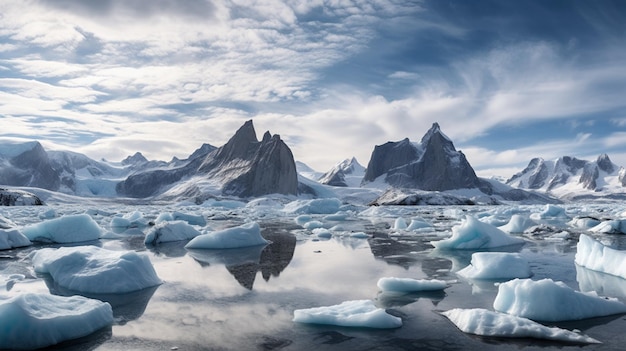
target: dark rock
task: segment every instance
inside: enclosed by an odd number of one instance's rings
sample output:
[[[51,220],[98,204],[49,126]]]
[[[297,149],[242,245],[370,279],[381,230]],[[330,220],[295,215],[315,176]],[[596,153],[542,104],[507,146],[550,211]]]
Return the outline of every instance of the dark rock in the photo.
[[[0,188],[0,206],[37,206],[44,205],[43,201],[33,193],[28,192],[20,190],[11,190],[4,188]]]
[[[597,182],[596,181],[599,176],[598,164],[593,163],[589,163],[583,168],[583,172],[578,182],[581,183],[585,189],[596,190],[597,186]]]
[[[9,155],[6,160],[10,166],[0,168],[0,184],[15,186],[19,186],[36,187],[55,191],[59,189],[61,182],[59,174],[52,166],[48,155],[39,142],[32,142],[19,145],[26,150],[16,155]]]
[[[123,165],[140,165],[148,162],[148,161],[140,152],[136,152],[134,155],[126,157],[125,159],[121,161],[122,166]]]

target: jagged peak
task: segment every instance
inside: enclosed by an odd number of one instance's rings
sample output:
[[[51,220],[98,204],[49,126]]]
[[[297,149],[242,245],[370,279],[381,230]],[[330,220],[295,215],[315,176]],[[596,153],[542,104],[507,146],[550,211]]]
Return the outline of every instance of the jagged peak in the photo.
[[[262,141],[263,142],[267,142],[271,140],[272,136],[270,132],[268,131],[266,131],[263,136]]]
[[[234,135],[227,144],[233,141],[239,141],[258,142],[258,141],[252,120],[248,120],[238,129]]]
[[[451,144],[452,144],[452,140],[445,134],[441,131],[441,127],[440,126],[436,121],[427,132],[421,139],[421,143],[423,146],[427,145],[434,136],[438,136]]]
[[[125,159],[121,161],[122,165],[136,164],[148,162],[148,161],[143,155],[141,152],[136,152],[134,155],[126,157]]]
[[[596,161],[596,165],[597,164],[599,169],[608,173],[612,173],[615,171],[615,167],[616,167],[612,162],[609,157],[606,153],[602,153],[604,154],[599,155]]]

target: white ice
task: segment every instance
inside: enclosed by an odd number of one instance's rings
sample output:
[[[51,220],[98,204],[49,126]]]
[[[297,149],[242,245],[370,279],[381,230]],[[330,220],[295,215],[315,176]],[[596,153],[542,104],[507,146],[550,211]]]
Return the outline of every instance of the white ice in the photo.
[[[121,216],[117,216],[113,217],[111,221],[110,226],[114,228],[142,228],[148,226],[148,220],[144,216],[142,212],[138,211],[134,211]]]
[[[589,230],[592,232],[610,234],[622,234],[626,233],[626,220],[609,220],[600,223]]]
[[[305,309],[299,309],[294,311],[293,322],[303,323],[333,325],[347,327],[381,328],[381,329],[396,328],[402,327],[402,322],[401,318],[390,315],[383,309],[376,307],[374,303],[370,300],[356,300],[352,301],[345,301],[338,305],[320,307]]]
[[[459,225],[452,227],[452,237],[439,241],[431,241],[431,244],[438,249],[483,249],[500,247],[524,243],[523,239],[511,236],[505,233],[499,229],[489,224],[481,222],[474,217],[467,215],[464,221]]]
[[[551,322],[584,319],[622,313],[626,313],[626,305],[615,299],[603,298],[594,293],[583,293],[572,289],[562,282],[556,282],[551,279],[547,278],[537,281],[529,279],[515,279],[498,285],[498,293],[493,304],[494,310],[534,320]]]
[[[23,234],[19,230],[15,229],[0,229],[0,250],[5,250],[20,247],[28,246],[32,244],[30,240]]]
[[[382,291],[408,292],[427,291],[435,291],[442,290],[448,287],[449,285],[446,281],[434,279],[417,279],[407,278],[385,277],[379,279],[377,283],[378,288]]]
[[[178,220],[174,221],[162,221],[157,223],[146,235],[144,242],[147,245],[155,245],[160,243],[178,241],[187,240],[192,239],[201,234],[198,230],[183,220]]]
[[[34,224],[26,226],[21,229],[22,233],[32,241],[39,241],[61,243],[71,243],[95,240],[99,239],[103,232],[102,228],[87,214],[78,214],[76,215],[68,215]]]
[[[567,223],[573,227],[583,229],[589,229],[594,227],[601,223],[601,221],[597,219],[588,217],[575,217],[575,218],[571,220],[571,221]]]
[[[564,208],[554,205],[550,204],[546,204],[544,210],[538,213],[531,214],[530,218],[536,220],[540,219],[561,218],[569,218]]]
[[[341,201],[336,198],[320,198],[322,199],[304,200],[297,200],[289,203],[285,205],[284,210],[286,213],[295,214],[331,214],[335,213],[339,211],[341,205]]]
[[[522,215],[514,214],[511,218],[508,223],[504,225],[499,227],[499,229],[505,232],[512,233],[523,233],[526,229],[537,224],[534,221]]]
[[[192,249],[224,249],[237,248],[260,245],[265,245],[269,243],[261,235],[261,229],[257,222],[250,222],[240,226],[212,232],[200,235],[191,240],[185,247]]]
[[[528,261],[519,254],[515,253],[491,252],[477,252],[472,254],[470,265],[458,271],[457,274],[463,277],[473,279],[502,279],[527,278],[532,275]]]
[[[466,333],[484,336],[515,338],[532,338],[554,340],[575,343],[583,343],[587,344],[600,343],[599,341],[590,337],[567,330],[556,327],[548,327],[529,319],[483,309],[464,309],[456,308],[441,313],[452,321],[460,330]]]
[[[83,337],[112,324],[114,320],[111,306],[107,303],[79,296],[64,297],[46,294],[24,293],[5,300],[0,299],[0,349],[33,349],[47,347],[64,341]]]
[[[112,251],[93,246],[79,246],[81,247],[43,248],[30,254],[35,271],[39,273],[48,273],[59,286],[78,292],[89,293],[110,293],[114,294],[131,292],[162,284],[158,277],[147,255],[130,251]]]
[[[576,264],[586,268],[620,277],[626,279],[626,251],[622,251],[610,248],[584,234],[581,234],[577,246],[577,251],[575,257]]]
[[[165,221],[177,221],[181,220],[186,222],[191,225],[206,226],[207,222],[203,215],[199,215],[189,214],[176,211],[174,212],[166,212],[162,213],[156,218],[154,222],[157,223]]]

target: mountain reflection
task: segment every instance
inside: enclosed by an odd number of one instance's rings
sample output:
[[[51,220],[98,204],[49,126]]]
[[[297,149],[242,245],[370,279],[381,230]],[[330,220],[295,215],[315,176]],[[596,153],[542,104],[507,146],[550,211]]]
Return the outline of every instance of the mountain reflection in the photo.
[[[254,282],[257,274],[260,270],[262,276],[265,281],[269,281],[272,276],[278,277],[283,270],[290,264],[295,250],[296,242],[296,237],[287,232],[273,228],[266,228],[263,232],[263,237],[271,242],[270,244],[236,249],[208,250],[188,250],[189,255],[202,265],[224,265],[230,274],[232,274],[239,284],[249,290],[253,290]]]

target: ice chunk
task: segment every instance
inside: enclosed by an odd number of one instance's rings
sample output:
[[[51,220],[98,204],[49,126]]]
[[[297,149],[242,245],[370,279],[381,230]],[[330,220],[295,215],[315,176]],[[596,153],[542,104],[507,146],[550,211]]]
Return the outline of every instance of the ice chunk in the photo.
[[[532,273],[529,266],[528,261],[516,253],[488,252],[477,252],[472,254],[470,265],[458,271],[457,274],[466,278],[475,279],[502,279],[525,278],[531,277]]]
[[[133,212],[126,214],[122,216],[117,216],[113,217],[111,221],[110,226],[114,228],[142,228],[148,226],[149,222],[140,211],[133,211]]]
[[[484,336],[518,338],[532,338],[554,340],[575,343],[600,343],[599,341],[590,337],[567,330],[556,327],[548,327],[528,319],[483,309],[464,309],[457,308],[447,311],[441,313],[449,319],[462,331],[466,333]]]
[[[47,248],[35,251],[30,254],[36,273],[48,273],[59,286],[75,291],[86,293],[113,294],[130,292],[162,284],[158,277],[147,255],[137,253],[133,251],[114,251],[103,249],[93,246],[82,246],[78,247]]]
[[[393,228],[395,230],[406,230],[407,228],[407,224],[405,219],[401,217],[400,217],[395,220]]]
[[[200,235],[191,240],[185,247],[192,249],[226,249],[269,244],[261,235],[261,229],[257,222],[251,222],[240,226]]]
[[[107,303],[79,296],[64,297],[60,296],[45,294],[25,293],[5,300],[0,300],[0,349],[33,349],[47,347],[64,341],[83,337],[112,324],[114,320],[111,306]]]
[[[626,220],[611,220],[605,221],[600,223],[589,230],[592,232],[610,234],[622,234],[626,233]]]
[[[206,226],[207,222],[203,215],[196,215],[179,212],[164,212],[157,217],[154,222],[159,223],[165,221],[176,221],[181,220],[186,222],[191,225]]]
[[[348,235],[352,238],[362,239],[366,239],[369,238],[369,235],[364,232],[352,232]]]
[[[575,256],[575,263],[592,270],[606,273],[626,279],[626,251],[617,250],[604,246],[599,242],[584,234],[581,234],[577,245],[577,252]]]
[[[289,203],[284,207],[284,211],[288,213],[299,214],[331,214],[335,213],[339,211],[341,205],[341,201],[336,198],[320,198],[322,199],[304,200],[297,200]]]
[[[380,278],[377,283],[378,288],[382,291],[410,292],[443,290],[449,286],[447,282],[435,279],[430,280],[426,279],[397,278],[394,277],[387,277],[383,278]]]
[[[414,231],[419,229],[428,228],[432,227],[432,225],[424,220],[420,218],[413,218],[410,223],[406,228],[407,231]]]
[[[303,224],[303,228],[307,229],[308,230],[312,230],[318,228],[323,228],[324,226],[324,225],[321,221],[313,220]]]
[[[226,209],[234,209],[241,208],[246,206],[246,203],[241,201],[235,200],[220,200],[210,199],[204,202],[203,202],[201,206],[206,207],[218,207]]]
[[[601,223],[601,221],[595,218],[589,217],[576,217],[570,221],[569,224],[574,227],[584,229],[589,229],[594,227]]]
[[[328,238],[332,237],[332,234],[328,229],[324,228],[317,228],[312,230],[312,233],[316,235],[320,238]]]
[[[537,224],[529,218],[518,214],[514,214],[511,218],[508,223],[504,225],[499,227],[499,229],[505,232],[512,233],[523,233],[524,231],[532,226]]]
[[[26,226],[22,228],[22,233],[32,241],[40,241],[62,243],[69,243],[95,240],[99,239],[102,234],[102,229],[88,214],[78,214],[76,215],[68,215],[34,224]]]
[[[332,325],[347,327],[387,328],[398,328],[402,326],[402,322],[401,318],[390,315],[383,309],[376,307],[374,303],[370,300],[356,300],[352,301],[346,301],[338,305],[295,310],[293,322]]]
[[[183,220],[176,220],[178,221],[164,222],[160,222],[151,229],[146,236],[144,242],[147,245],[155,245],[160,243],[187,240],[192,239],[200,234],[200,232]]]
[[[486,223],[481,222],[475,218],[468,215],[462,224],[452,227],[452,237],[439,241],[431,241],[432,245],[439,249],[480,249],[493,248],[524,243],[523,239],[511,236],[507,234],[495,227]]]
[[[13,248],[20,247],[28,246],[32,244],[30,240],[17,229],[0,229],[0,250],[4,250]]]
[[[531,215],[532,220],[533,219],[539,219],[560,218],[569,218],[566,213],[564,208],[554,205],[550,204],[546,204],[544,210],[539,213],[535,213]]]
[[[576,320],[604,316],[626,312],[626,305],[617,300],[600,297],[594,293],[583,293],[572,289],[562,282],[555,282],[551,279],[547,278],[537,281],[526,279],[515,279],[498,285],[498,293],[493,304],[495,310],[506,313],[535,320],[552,322],[570,320]]]

